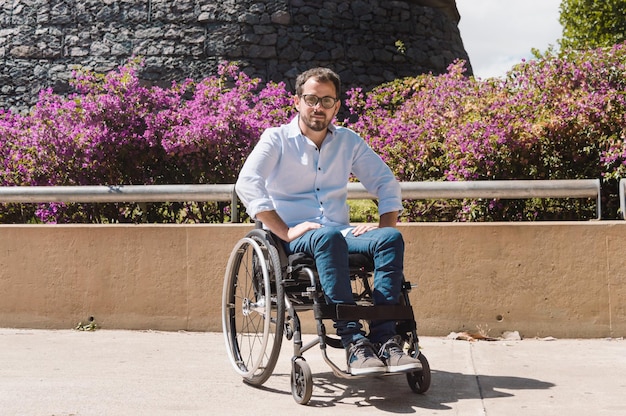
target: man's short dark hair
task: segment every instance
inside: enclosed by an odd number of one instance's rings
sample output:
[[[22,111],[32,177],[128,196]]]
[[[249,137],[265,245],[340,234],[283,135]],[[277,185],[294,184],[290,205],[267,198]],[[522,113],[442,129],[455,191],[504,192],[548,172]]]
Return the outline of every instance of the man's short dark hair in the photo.
[[[341,90],[341,81],[339,75],[330,69],[322,67],[316,67],[308,70],[302,73],[296,78],[295,91],[298,96],[302,95],[303,90],[303,86],[309,78],[313,78],[319,82],[331,82],[334,84],[337,96],[335,98],[340,98]]]

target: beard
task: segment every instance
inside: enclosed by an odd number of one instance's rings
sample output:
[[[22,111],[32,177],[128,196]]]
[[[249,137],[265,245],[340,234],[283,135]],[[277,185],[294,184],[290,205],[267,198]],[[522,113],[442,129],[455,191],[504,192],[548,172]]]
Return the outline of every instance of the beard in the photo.
[[[307,115],[301,113],[300,116],[301,121],[309,128],[314,131],[319,132],[326,130],[330,123],[330,120],[328,120],[325,113],[321,112],[316,113],[314,112]],[[318,117],[313,118],[309,115],[313,115],[318,116]]]

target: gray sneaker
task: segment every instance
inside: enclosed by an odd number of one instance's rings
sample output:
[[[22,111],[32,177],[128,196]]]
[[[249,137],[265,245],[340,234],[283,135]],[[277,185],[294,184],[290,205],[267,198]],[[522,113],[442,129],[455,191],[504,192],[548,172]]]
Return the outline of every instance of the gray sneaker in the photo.
[[[382,345],[377,356],[386,364],[387,372],[393,373],[402,372],[410,372],[422,370],[421,362],[417,359],[405,354],[400,345],[402,341],[400,336],[394,336]]]
[[[353,375],[371,375],[382,374],[386,372],[386,366],[377,356],[371,343],[365,340],[362,340],[350,346],[347,352],[347,359],[348,371]]]

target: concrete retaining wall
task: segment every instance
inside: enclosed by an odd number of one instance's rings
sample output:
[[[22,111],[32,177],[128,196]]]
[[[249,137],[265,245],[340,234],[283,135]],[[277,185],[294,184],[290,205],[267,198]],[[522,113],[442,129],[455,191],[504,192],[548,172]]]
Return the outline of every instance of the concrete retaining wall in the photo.
[[[484,330],[494,337],[506,330],[516,330],[526,337],[620,337],[626,335],[626,258],[622,251],[626,241],[626,222],[595,222],[524,223],[442,223],[402,224],[400,228],[406,240],[406,276],[419,286],[411,294],[420,334],[438,336],[461,330]],[[102,328],[207,331],[221,331],[221,292],[225,266],[232,247],[252,226],[247,225],[0,225],[0,327],[70,328],[92,316]],[[312,330],[311,320],[307,318],[307,331]]]

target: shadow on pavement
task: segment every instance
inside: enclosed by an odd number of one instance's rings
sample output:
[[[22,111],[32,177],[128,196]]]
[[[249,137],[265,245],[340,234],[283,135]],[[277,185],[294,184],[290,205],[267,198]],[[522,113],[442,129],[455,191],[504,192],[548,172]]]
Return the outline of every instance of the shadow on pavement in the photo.
[[[314,407],[331,407],[341,404],[351,404],[357,407],[374,407],[380,410],[395,413],[413,413],[416,408],[439,410],[446,410],[454,408],[450,404],[466,400],[481,400],[485,399],[514,397],[515,393],[505,392],[500,390],[531,390],[549,389],[555,386],[553,383],[527,378],[512,376],[498,376],[467,374],[439,371],[432,371],[432,381],[430,389],[423,395],[412,392],[404,375],[369,378],[340,379],[331,372],[313,374],[313,396],[307,406]],[[282,378],[279,383],[286,386],[285,391],[264,386],[258,387],[250,386],[250,388],[256,388],[291,398],[290,383],[290,374],[274,374],[271,378]]]

